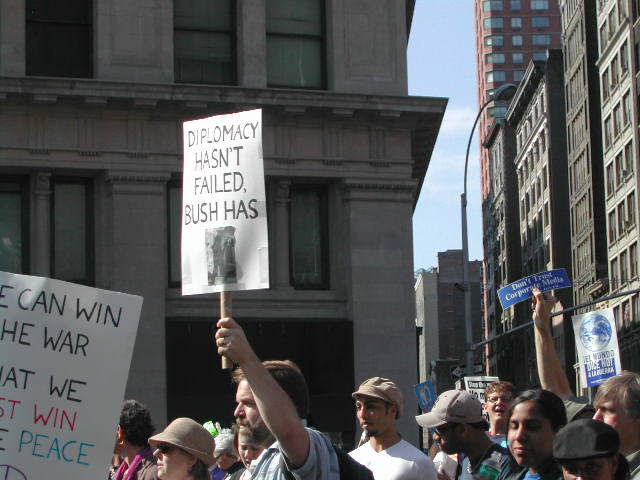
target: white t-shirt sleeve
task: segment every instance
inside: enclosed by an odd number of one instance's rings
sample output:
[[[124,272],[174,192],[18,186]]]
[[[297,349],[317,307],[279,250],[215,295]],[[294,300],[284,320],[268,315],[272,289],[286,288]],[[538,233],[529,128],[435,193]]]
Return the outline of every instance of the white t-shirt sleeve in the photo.
[[[433,461],[429,457],[425,455],[424,458],[416,459],[416,464],[418,468],[418,478],[422,480],[437,480],[437,473]]]

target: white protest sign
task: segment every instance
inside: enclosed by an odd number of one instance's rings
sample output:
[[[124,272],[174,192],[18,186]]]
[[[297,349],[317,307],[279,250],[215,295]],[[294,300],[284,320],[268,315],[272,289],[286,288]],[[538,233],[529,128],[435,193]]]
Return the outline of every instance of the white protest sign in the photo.
[[[600,385],[608,378],[621,373],[621,364],[613,308],[607,308],[572,317],[577,352],[580,365],[581,384],[591,387]]]
[[[123,400],[142,303],[141,297],[87,287],[51,279],[0,272],[0,477],[19,480],[52,479],[104,479],[114,449],[116,429]]]
[[[499,380],[499,377],[487,376],[473,376],[471,377],[464,377],[465,390],[469,391],[471,393],[479,399],[482,404],[486,403],[485,396],[485,392],[486,388],[489,384]]]
[[[268,288],[268,240],[262,145],[262,110],[255,110],[183,122],[184,144],[182,235],[182,294],[187,295],[214,292]]]

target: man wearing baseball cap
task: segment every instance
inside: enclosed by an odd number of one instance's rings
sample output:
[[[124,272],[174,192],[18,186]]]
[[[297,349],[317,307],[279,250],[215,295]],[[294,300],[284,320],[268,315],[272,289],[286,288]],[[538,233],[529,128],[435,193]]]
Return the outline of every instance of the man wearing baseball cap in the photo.
[[[553,455],[562,468],[564,480],[574,480],[579,477],[584,480],[623,480],[629,477],[629,466],[624,456],[619,453],[620,445],[620,439],[616,430],[606,423],[590,419],[580,419],[569,423],[556,434],[553,445]]]
[[[511,471],[514,467],[511,458],[506,449],[491,441],[486,432],[488,425],[482,415],[482,404],[474,395],[466,391],[458,390],[449,390],[439,396],[430,412],[416,416],[417,423],[424,428],[434,429],[434,437],[440,444],[443,451],[448,454],[461,453],[465,456],[456,478],[460,480],[471,480],[478,475],[481,465],[488,459],[496,456],[493,452],[497,452],[498,462],[501,472]],[[440,472],[440,476],[446,476],[445,472]]]
[[[419,450],[401,438],[396,429],[396,422],[403,412],[403,397],[401,392],[391,380],[379,377],[373,377],[363,382],[353,395],[358,419],[362,428],[369,438],[368,441],[350,453],[351,457],[371,470],[376,480],[436,480],[436,472],[432,460]]]

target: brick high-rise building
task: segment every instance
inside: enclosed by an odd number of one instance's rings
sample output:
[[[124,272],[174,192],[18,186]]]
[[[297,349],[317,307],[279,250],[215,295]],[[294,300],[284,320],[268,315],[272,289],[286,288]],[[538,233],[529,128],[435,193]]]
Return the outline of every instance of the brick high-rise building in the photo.
[[[519,83],[530,60],[546,60],[546,51],[550,48],[559,48],[561,44],[561,26],[558,2],[551,0],[476,0],[476,33],[478,92],[479,105],[482,105],[491,95],[496,88],[506,83]],[[489,132],[493,118],[503,116],[507,107],[506,103],[488,107],[480,122],[481,141],[484,141]],[[482,195],[485,199],[491,188],[490,174],[487,155],[483,155],[481,167],[482,177]]]
[[[547,49],[561,47],[561,24],[558,2],[554,0],[476,0],[475,5],[478,90],[478,105],[484,104],[496,88],[506,83],[518,84],[523,77],[525,69],[531,60],[544,60],[547,56]],[[491,214],[493,204],[491,195],[493,182],[490,155],[488,149],[481,148],[480,156],[481,168],[481,185],[485,238],[489,238],[489,242],[484,244],[484,276],[489,282],[493,282],[493,274],[487,271],[487,266],[497,265],[499,261],[495,256],[498,250],[493,243],[496,239],[487,233],[487,225],[492,224],[487,219]],[[485,144],[489,138],[494,120],[504,116],[509,102],[497,102],[487,108],[480,120],[479,129],[480,143]],[[488,307],[485,311],[485,324],[490,325],[492,320],[487,317],[492,312]],[[491,283],[484,290],[486,295],[495,290],[495,284]],[[484,297],[485,305],[492,302],[489,298]]]

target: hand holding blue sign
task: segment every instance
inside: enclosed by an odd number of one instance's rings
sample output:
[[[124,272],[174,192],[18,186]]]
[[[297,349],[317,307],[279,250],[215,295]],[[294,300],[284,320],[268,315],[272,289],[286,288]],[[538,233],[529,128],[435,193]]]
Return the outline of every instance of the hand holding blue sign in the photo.
[[[562,288],[571,287],[572,283],[568,276],[566,270],[561,268],[544,272],[537,273],[521,279],[498,290],[498,297],[504,310],[511,306],[533,297],[532,289],[537,288],[541,291],[548,291]]]
[[[557,300],[554,296],[549,293],[544,293],[538,288],[534,287],[532,290],[533,298],[532,297],[533,317],[534,324],[538,327],[549,328],[549,320]]]

